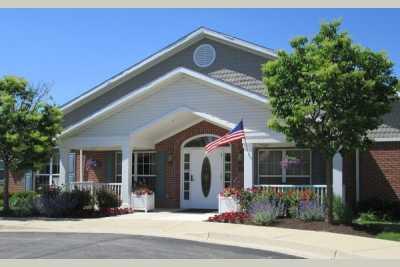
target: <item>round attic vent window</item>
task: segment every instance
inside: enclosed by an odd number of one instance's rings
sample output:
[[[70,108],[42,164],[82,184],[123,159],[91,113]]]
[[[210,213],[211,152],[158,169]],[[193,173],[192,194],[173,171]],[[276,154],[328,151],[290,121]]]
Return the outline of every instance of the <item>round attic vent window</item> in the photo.
[[[214,47],[209,44],[202,44],[195,49],[193,56],[194,63],[199,67],[207,67],[211,65],[215,60],[216,56],[216,52]]]

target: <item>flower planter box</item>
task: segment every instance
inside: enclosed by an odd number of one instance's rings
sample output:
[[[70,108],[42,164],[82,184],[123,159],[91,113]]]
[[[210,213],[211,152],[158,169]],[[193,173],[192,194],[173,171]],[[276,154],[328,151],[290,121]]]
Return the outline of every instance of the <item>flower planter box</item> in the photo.
[[[132,206],[134,210],[142,210],[146,212],[152,210],[154,210],[155,206],[155,200],[154,193],[150,194],[145,194],[137,195],[133,193],[132,195],[131,202],[131,206]]]
[[[232,197],[228,197],[218,196],[218,211],[219,213],[230,212],[237,212],[241,211],[240,206],[239,200],[235,198]]]

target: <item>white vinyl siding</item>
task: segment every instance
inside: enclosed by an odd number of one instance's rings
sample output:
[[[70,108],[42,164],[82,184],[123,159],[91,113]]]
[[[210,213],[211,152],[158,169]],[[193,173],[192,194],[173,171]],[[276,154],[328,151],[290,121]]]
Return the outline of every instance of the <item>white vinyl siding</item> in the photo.
[[[211,86],[190,78],[181,78],[176,81],[172,82],[158,89],[145,98],[124,107],[118,112],[90,126],[74,137],[97,137],[120,136],[127,136],[136,130],[181,107],[186,107],[199,112],[203,112],[219,118],[230,123],[235,124],[243,117],[245,128],[251,130],[252,134],[257,132],[257,138],[268,138],[280,141],[284,140],[282,136],[266,127],[266,121],[270,114],[265,104],[249,99],[249,98],[224,91],[219,88]]]

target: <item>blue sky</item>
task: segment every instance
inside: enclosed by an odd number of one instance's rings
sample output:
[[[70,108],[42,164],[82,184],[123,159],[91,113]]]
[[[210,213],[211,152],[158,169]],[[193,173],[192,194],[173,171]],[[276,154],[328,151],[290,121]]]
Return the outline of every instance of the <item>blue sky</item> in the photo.
[[[302,35],[310,36],[318,31],[320,22],[337,18],[343,18],[343,29],[348,30],[354,41],[376,51],[385,50],[396,65],[395,70],[396,74],[400,75],[400,32],[399,27],[400,9],[188,9],[23,9],[1,9],[0,14],[0,76],[12,74],[25,77],[34,84],[45,82],[51,86],[51,94],[57,104],[62,104],[108,78],[169,44],[177,39],[199,27],[203,26],[272,48],[289,50],[288,41],[295,36]]]

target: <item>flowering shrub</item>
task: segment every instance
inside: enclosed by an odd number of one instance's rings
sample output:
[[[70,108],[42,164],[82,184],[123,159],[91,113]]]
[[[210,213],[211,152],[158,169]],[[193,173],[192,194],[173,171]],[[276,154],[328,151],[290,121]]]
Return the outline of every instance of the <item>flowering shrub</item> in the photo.
[[[248,210],[251,204],[255,202],[267,200],[280,200],[284,203],[284,207],[281,216],[285,216],[289,215],[289,210],[293,207],[297,207],[302,200],[306,201],[311,200],[317,200],[317,195],[311,190],[297,191],[299,190],[288,190],[284,192],[280,192],[277,188],[261,187],[254,187],[249,189],[243,190],[240,194],[240,203],[241,207],[244,211]]]
[[[323,220],[325,216],[325,208],[315,192],[311,190],[299,190],[291,189],[280,192],[278,188],[264,187],[255,187],[244,190],[240,190],[233,188],[227,188],[219,195],[226,197],[234,197],[240,200],[240,206],[243,211],[242,214],[248,214],[247,218],[257,224],[264,225],[268,225],[274,222],[279,217],[291,217],[300,219],[306,221],[319,220]],[[209,218],[209,221],[237,222],[236,216],[239,216],[240,213],[234,212],[225,213]]]
[[[146,186],[137,186],[134,191],[134,194],[139,196],[142,195],[148,194],[149,195],[153,194],[153,191],[149,188]]]
[[[266,198],[260,200],[254,201],[250,206],[248,210],[249,215],[255,223],[263,225],[270,224],[274,222],[277,218],[284,215],[285,206],[283,201],[280,199],[270,199]]]
[[[296,217],[302,220],[307,221],[319,221],[324,220],[325,216],[325,209],[324,205],[321,205],[319,201],[313,200],[301,200],[298,207],[297,215]]]
[[[226,213],[218,214],[208,218],[209,223],[210,222],[214,222],[237,223],[244,223],[247,219],[248,221],[249,216],[247,213],[243,212],[224,212]]]
[[[101,213],[106,216],[114,216],[128,214],[133,213],[133,209],[131,208],[105,208],[100,210]]]
[[[219,196],[228,197],[232,197],[238,199],[239,199],[241,195],[241,191],[243,190],[232,187],[227,187],[223,189],[225,190],[219,194],[221,195]]]

